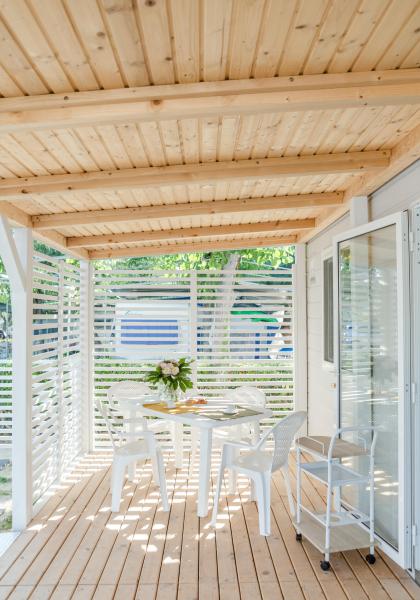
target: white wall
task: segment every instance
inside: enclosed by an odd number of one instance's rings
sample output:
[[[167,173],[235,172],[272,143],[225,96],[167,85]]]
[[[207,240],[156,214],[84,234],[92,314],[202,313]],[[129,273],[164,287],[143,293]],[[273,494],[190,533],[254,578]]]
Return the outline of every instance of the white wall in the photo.
[[[308,328],[308,433],[315,435],[330,434],[336,425],[336,375],[334,371],[327,370],[323,367],[322,330],[322,297],[321,286],[322,282],[321,269],[322,257],[326,250],[331,249],[333,237],[350,228],[350,219],[348,214],[308,243],[307,250],[307,288],[308,308],[307,312]],[[374,220],[392,213],[407,209],[420,202],[420,160],[374,194],[370,200],[370,219]]]

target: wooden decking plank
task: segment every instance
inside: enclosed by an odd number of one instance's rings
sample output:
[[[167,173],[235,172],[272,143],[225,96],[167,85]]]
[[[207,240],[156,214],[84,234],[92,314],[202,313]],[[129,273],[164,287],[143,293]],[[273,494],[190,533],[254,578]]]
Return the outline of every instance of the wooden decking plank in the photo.
[[[156,596],[157,585],[155,584],[140,584],[137,589],[135,600],[155,600]]]
[[[33,586],[16,586],[9,596],[8,595],[8,599],[13,600],[25,600],[29,599],[30,595],[31,595],[33,590]]]
[[[161,587],[168,589],[167,584],[174,584],[176,589],[178,584],[180,565],[184,524],[188,479],[188,464],[187,467],[177,471],[176,479],[176,483],[173,494],[171,511],[167,529],[158,586],[158,597],[162,596]],[[169,596],[173,591],[169,591]]]
[[[75,484],[64,482],[59,490],[57,490],[45,504],[31,522],[27,529],[21,533],[13,543],[0,558],[0,581],[6,572],[20,555],[30,542],[37,534],[38,531],[47,524],[49,518],[63,501],[64,502],[67,496],[71,491]]]
[[[139,509],[148,492],[150,493],[151,487],[151,469],[150,464],[146,464],[141,471],[140,480],[134,490],[133,496],[128,507],[127,512],[120,517],[120,528],[109,556],[102,573],[99,583],[111,585],[118,582],[128,553],[132,537],[136,531],[137,521],[142,518],[139,513]]]
[[[241,595],[242,593],[242,585],[245,583],[258,583],[251,547],[243,513],[240,504],[240,497],[235,495],[228,495],[227,499],[235,558],[239,583],[241,587]]]
[[[132,482],[125,482],[119,513],[111,513],[109,509],[109,519],[102,531],[99,539],[86,565],[80,578],[79,583],[85,585],[96,585],[99,581],[121,526],[122,522],[122,516],[127,510],[131,501],[135,486]]]
[[[229,509],[225,494],[227,489],[223,489],[223,494],[220,500],[217,525],[216,530],[216,546],[218,574],[220,600],[239,600],[240,596],[235,556],[232,538]]]
[[[167,479],[168,497],[170,504],[170,512],[164,512],[160,503],[159,491],[155,488],[149,496],[153,496],[153,501],[157,504],[157,508],[154,517],[145,552],[145,556],[140,574],[139,585],[148,584],[157,584],[159,577],[166,536],[165,532],[167,528],[172,508],[172,498],[176,483],[177,472],[172,467],[171,471],[167,470]]]
[[[13,589],[13,586],[9,585],[10,586],[6,586],[0,585],[0,600],[4,600],[9,596]]]
[[[50,600],[70,600],[72,597],[76,586],[74,585],[64,585],[60,584],[55,587]]]
[[[83,490],[67,514],[65,518],[61,520],[53,535],[49,539],[20,580],[20,584],[25,585],[37,584],[42,576],[64,544],[73,528],[79,520],[80,514],[87,506],[104,479],[104,472],[100,471],[94,474],[88,486],[85,486]],[[59,580],[57,580],[49,583],[55,583]]]
[[[119,585],[133,585],[137,588],[138,583],[144,559],[146,554],[147,546],[151,530],[158,504],[157,502],[149,502],[148,494],[142,501],[139,507],[140,512],[125,560],[119,580]]]
[[[3,577],[1,583],[5,585],[10,584],[17,584],[21,578],[44,547],[60,524],[72,508],[74,503],[77,502],[86,485],[85,481],[81,480],[72,487],[69,494],[65,496],[63,501],[50,516],[41,529],[25,548],[19,557],[13,564]],[[91,475],[89,482],[93,479]]]
[[[90,500],[78,518],[67,538],[62,542],[59,550],[43,575],[39,582],[39,585],[57,584],[66,568],[79,547],[80,543],[89,527],[91,522],[92,516],[96,514],[102,505],[109,492],[109,478],[107,472],[104,470],[104,477],[95,491]]]
[[[135,598],[137,586],[133,584],[118,584],[115,591],[114,600],[134,600]]]
[[[95,592],[96,585],[77,585],[71,598],[71,600],[90,600],[92,599]]]
[[[192,473],[189,473],[184,521],[184,525],[181,549],[181,560],[178,583],[179,587],[179,595],[190,596],[194,588],[197,595],[198,593],[199,546],[199,531],[200,525],[197,510],[198,472],[194,469]]]
[[[95,591],[93,596],[93,600],[113,600],[116,586],[115,585],[102,584],[98,584]]]

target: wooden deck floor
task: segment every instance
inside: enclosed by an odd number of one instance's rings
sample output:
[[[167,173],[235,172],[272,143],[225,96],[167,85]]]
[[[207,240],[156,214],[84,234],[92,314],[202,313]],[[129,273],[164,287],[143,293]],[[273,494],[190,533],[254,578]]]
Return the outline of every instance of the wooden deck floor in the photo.
[[[83,459],[66,483],[58,489],[30,525],[0,559],[0,599],[65,600],[69,599],[168,600],[304,600],[330,599],[335,600],[401,600],[420,599],[420,590],[405,572],[382,554],[372,568],[363,560],[363,553],[354,551],[332,557],[332,572],[324,573],[319,568],[320,554],[308,544],[296,542],[281,477],[274,477],[272,504],[272,535],[268,538],[259,536],[256,505],[249,500],[249,490],[245,481],[239,481],[239,494],[223,498],[218,529],[209,528],[207,519],[198,519],[195,510],[197,478],[188,476],[187,456],[184,469],[176,471],[169,456],[166,469],[171,499],[170,513],[162,512],[148,464],[139,472],[136,484],[126,483],[120,514],[110,514],[109,463],[105,456],[93,455]],[[305,481],[306,502],[315,506],[322,504],[321,491]]]

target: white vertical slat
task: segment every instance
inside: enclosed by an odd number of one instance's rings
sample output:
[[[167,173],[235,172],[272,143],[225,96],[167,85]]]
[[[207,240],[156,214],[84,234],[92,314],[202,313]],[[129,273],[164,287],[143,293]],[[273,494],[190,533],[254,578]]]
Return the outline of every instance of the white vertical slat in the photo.
[[[80,294],[81,311],[80,313],[81,335],[82,386],[83,394],[82,393],[83,450],[86,452],[92,450],[94,446],[93,433],[94,406],[94,373],[93,358],[94,338],[93,315],[94,309],[93,305],[94,301],[93,292],[93,270],[91,261],[81,261],[80,266],[81,281]]]
[[[13,336],[15,340],[19,340],[19,344],[12,348],[13,364],[13,397],[12,482],[13,528],[19,530],[24,528],[30,521],[32,514],[32,464],[31,421],[32,417],[31,398],[32,320],[32,282],[33,272],[32,233],[28,228],[15,229],[14,237],[17,251],[24,276],[25,288],[12,286],[12,302]]]
[[[308,406],[307,387],[307,367],[308,363],[307,350],[307,303],[306,280],[306,244],[296,244],[295,249],[294,280],[293,326],[294,366],[294,405],[296,410],[303,410],[307,411]],[[307,432],[307,423],[305,427]]]

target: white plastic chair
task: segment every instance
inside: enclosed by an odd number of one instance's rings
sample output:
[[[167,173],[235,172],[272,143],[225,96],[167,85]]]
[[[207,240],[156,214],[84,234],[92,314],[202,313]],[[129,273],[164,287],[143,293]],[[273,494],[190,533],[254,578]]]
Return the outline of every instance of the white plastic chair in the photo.
[[[223,398],[227,404],[244,405],[257,410],[266,408],[266,397],[264,392],[258,388],[251,386],[239,386],[241,387],[226,391]],[[258,441],[260,434],[260,426],[258,422],[236,426],[229,426],[225,428],[218,428],[214,430],[213,437],[215,443],[219,442],[219,446],[225,442],[232,439],[240,441]],[[194,467],[198,450],[198,438],[196,429],[192,427],[191,434],[190,476]],[[235,477],[231,477],[230,490],[233,493],[235,486]]]
[[[214,501],[212,520],[213,527],[216,523],[221,488],[225,468],[237,473],[242,473],[251,479],[252,485],[257,498],[260,534],[266,536],[270,535],[270,486],[272,473],[276,471],[281,470],[285,482],[291,515],[295,515],[295,511],[288,472],[288,456],[294,437],[306,419],[306,412],[302,411],[294,413],[283,419],[263,436],[257,444],[252,445],[241,442],[228,442],[223,445],[222,456]],[[274,437],[274,447],[270,450],[263,449],[270,437]],[[244,454],[237,454],[238,450],[247,450]]]
[[[116,410],[121,412],[120,401],[122,400],[146,402],[149,396],[153,396],[153,391],[146,383],[135,381],[126,380],[115,383],[108,388],[107,394],[109,406]],[[136,425],[141,425],[141,430],[148,429],[155,433],[168,432],[173,443],[173,424],[160,419],[152,420],[141,416],[136,418],[124,418],[124,426],[127,430],[132,432],[136,430]]]
[[[164,511],[169,511],[164,464],[161,450],[157,443],[153,432],[146,429],[132,434],[128,433],[122,429],[122,418],[116,409],[103,402],[98,402],[97,406],[99,411],[104,419],[113,449],[113,457],[111,483],[112,502],[111,507],[112,512],[118,512],[119,510],[124,480],[127,467],[134,467],[132,471],[134,474],[136,462],[151,459],[154,480],[159,487]],[[132,442],[122,443],[133,434],[139,439]],[[121,421],[120,427],[118,427],[117,420]]]

